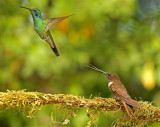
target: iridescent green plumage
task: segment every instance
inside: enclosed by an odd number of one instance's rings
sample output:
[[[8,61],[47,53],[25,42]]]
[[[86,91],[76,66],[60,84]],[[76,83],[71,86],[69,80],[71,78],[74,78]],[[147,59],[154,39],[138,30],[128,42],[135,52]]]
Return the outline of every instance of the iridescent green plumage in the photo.
[[[31,13],[33,18],[34,24],[34,28],[36,32],[37,32],[39,36],[49,44],[51,48],[54,52],[57,55],[55,56],[59,56],[60,55],[53,40],[52,36],[49,30],[50,28],[54,26],[61,21],[66,18],[70,17],[71,15],[68,16],[55,18],[45,19],[42,18],[41,11],[38,9],[32,9],[20,6],[22,8],[24,8],[30,10]]]

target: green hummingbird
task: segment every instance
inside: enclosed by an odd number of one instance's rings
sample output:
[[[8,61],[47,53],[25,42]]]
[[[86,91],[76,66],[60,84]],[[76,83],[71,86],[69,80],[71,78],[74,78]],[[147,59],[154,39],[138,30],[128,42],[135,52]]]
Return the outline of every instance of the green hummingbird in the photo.
[[[64,16],[64,17],[53,18],[43,19],[41,13],[41,11],[40,10],[35,8],[31,9],[26,7],[20,6],[19,7],[27,9],[31,12],[34,24],[34,28],[37,33],[40,37],[41,38],[47,42],[48,43],[55,54],[56,56],[60,56],[60,55],[56,46],[53,39],[51,34],[49,30],[50,28],[55,26],[56,24],[69,17],[73,15]]]

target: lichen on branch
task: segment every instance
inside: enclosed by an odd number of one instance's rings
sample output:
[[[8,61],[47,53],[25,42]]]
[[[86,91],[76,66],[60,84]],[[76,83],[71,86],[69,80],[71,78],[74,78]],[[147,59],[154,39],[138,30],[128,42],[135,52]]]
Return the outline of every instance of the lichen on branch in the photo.
[[[87,125],[87,126],[91,126],[91,125],[101,112],[107,115],[107,111],[120,111],[124,112],[124,115],[120,117],[115,126],[121,126],[125,125],[130,126],[136,125],[137,126],[143,126],[147,124],[156,122],[160,122],[160,108],[155,107],[150,104],[146,102],[139,101],[140,107],[141,108],[135,108],[133,109],[134,113],[132,117],[127,116],[127,115],[121,102],[117,101],[113,98],[106,98],[96,97],[92,99],[87,99],[80,97],[71,95],[57,94],[47,94],[36,92],[26,92],[25,90],[17,91],[11,91],[7,90],[7,92],[0,92],[0,111],[4,111],[8,109],[15,109],[22,112],[30,118],[34,117],[39,110],[45,105],[54,105],[60,107],[59,109],[67,109],[71,116],[75,117],[75,116],[74,112],[69,111],[72,110],[82,108],[87,108],[87,114],[90,119],[90,120]]]

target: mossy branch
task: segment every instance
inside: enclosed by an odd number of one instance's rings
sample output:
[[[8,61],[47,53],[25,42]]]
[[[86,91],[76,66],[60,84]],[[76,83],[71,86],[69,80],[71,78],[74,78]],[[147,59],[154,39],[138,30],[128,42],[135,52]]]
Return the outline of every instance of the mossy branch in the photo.
[[[80,97],[71,95],[57,94],[45,94],[37,92],[26,92],[25,90],[19,91],[9,91],[5,92],[0,92],[0,111],[3,111],[9,109],[17,109],[24,112],[24,114],[28,113],[28,115],[27,116],[31,118],[40,110],[42,106],[47,105],[57,105],[63,109],[67,109],[69,110],[83,108],[87,108],[88,114],[86,114],[90,117],[90,121],[88,122],[88,126],[90,126],[96,117],[98,117],[101,112],[105,114],[109,111],[120,111],[120,110],[124,112],[124,108],[121,102],[114,100],[116,99],[110,98],[104,98],[96,97],[93,99],[87,99]],[[150,104],[146,102],[139,101],[140,107],[141,108],[135,108],[133,117],[129,117],[125,112],[124,114],[117,123],[116,126],[128,125],[131,126],[131,125],[142,126],[146,124],[157,122],[160,122],[160,108],[155,107]],[[75,116],[74,113],[69,113],[73,116]]]

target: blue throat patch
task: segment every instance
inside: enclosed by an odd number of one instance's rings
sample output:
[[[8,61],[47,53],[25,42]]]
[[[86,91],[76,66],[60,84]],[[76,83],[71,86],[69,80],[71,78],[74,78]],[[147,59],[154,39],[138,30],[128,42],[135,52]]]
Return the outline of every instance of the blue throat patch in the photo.
[[[36,17],[38,17],[38,14],[35,14]]]

